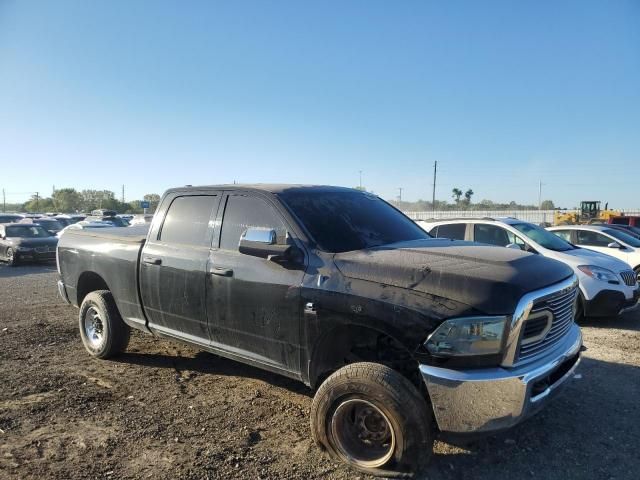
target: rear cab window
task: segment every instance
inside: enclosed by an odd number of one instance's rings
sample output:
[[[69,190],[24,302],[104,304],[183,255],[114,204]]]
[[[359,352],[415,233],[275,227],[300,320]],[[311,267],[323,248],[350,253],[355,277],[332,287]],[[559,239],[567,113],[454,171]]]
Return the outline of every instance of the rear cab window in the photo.
[[[217,205],[218,197],[214,195],[200,195],[196,196],[177,196],[172,202],[168,210],[160,231],[159,240],[164,243],[198,246],[210,246],[211,242],[213,224],[212,219],[213,210]]]

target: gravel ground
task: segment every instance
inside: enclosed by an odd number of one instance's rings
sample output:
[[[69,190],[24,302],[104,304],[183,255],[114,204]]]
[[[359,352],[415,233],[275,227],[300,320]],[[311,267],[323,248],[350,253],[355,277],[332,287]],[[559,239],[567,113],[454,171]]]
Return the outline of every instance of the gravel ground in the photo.
[[[76,328],[77,311],[57,299],[55,268],[32,265],[10,268],[0,264],[0,479],[152,478],[156,479],[199,478],[363,478],[328,459],[311,441],[307,418],[313,393],[299,383],[183,346],[135,333],[128,353],[113,361],[94,360],[85,353]],[[586,351],[576,378],[552,404],[535,417],[508,432],[458,447],[439,440],[425,479],[637,479],[640,468],[640,351],[640,312],[617,318],[584,323]]]

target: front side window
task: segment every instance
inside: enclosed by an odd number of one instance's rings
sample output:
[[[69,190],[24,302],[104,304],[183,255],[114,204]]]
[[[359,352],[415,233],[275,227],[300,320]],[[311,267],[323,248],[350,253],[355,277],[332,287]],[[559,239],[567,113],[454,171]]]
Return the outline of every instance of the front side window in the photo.
[[[586,230],[578,230],[577,233],[577,241],[578,245],[592,246],[603,247],[607,247],[612,241],[610,238],[596,231]]]
[[[437,227],[437,232],[436,236],[442,238],[446,238],[460,240],[465,240],[466,223],[456,223],[454,224],[444,224]]]
[[[202,196],[186,196],[176,197],[171,204],[167,212],[160,234],[160,241],[168,243],[199,246],[210,246],[210,223],[213,209],[217,204],[217,197],[212,195],[204,195]]]
[[[285,244],[287,232],[285,225],[274,209],[262,199],[255,197],[243,195],[230,195],[227,200],[222,226],[220,244],[220,249],[231,250],[237,250],[241,236],[249,228],[262,228],[276,230],[277,244]]]
[[[567,242],[571,242],[571,231],[567,230],[555,230],[551,232],[549,232],[556,236],[566,241]]]
[[[321,249],[328,252],[335,253],[365,249],[400,242],[431,238],[429,234],[410,219],[387,203],[374,195],[356,191],[316,191],[295,190],[282,192],[278,195],[293,213],[302,223]]]
[[[494,225],[478,224],[474,224],[474,241],[476,242],[499,246],[505,247],[512,242],[506,230],[500,227]]]

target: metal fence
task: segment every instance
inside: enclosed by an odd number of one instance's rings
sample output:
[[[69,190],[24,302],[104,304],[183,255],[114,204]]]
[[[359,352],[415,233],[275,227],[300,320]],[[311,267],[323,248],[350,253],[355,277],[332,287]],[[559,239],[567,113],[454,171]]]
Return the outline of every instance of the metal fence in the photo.
[[[403,212],[413,220],[443,219],[452,218],[475,218],[490,217],[494,218],[499,217],[513,217],[525,221],[538,224],[543,223],[553,223],[554,215],[554,210],[448,210],[444,211]],[[623,212],[627,215],[640,215],[640,210],[631,210]],[[562,210],[567,213],[576,212],[575,210]]]

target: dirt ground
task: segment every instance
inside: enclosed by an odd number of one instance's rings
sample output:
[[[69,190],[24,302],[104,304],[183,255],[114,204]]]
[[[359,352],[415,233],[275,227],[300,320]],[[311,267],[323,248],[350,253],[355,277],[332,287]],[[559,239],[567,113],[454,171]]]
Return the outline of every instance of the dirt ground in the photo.
[[[180,345],[135,333],[128,353],[113,361],[94,360],[85,353],[77,331],[77,311],[57,299],[54,267],[28,266],[10,268],[0,264],[0,479],[152,478],[156,479],[247,478],[323,478],[350,479],[363,477],[328,459],[310,440],[308,418],[312,392],[299,383]],[[482,439],[462,447],[439,441],[425,479],[638,479],[640,464],[640,312],[617,318],[584,323],[586,351],[576,379],[539,415],[508,432]]]

